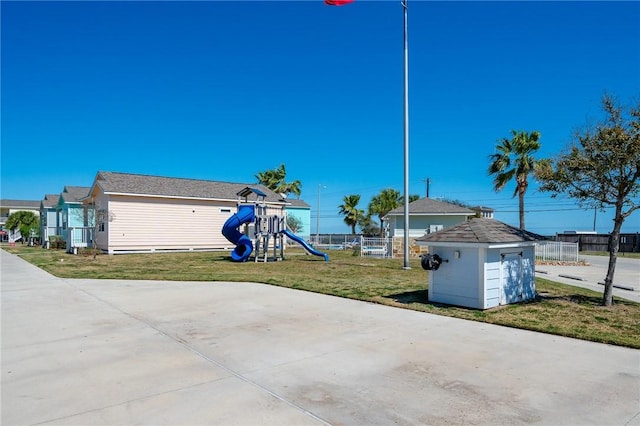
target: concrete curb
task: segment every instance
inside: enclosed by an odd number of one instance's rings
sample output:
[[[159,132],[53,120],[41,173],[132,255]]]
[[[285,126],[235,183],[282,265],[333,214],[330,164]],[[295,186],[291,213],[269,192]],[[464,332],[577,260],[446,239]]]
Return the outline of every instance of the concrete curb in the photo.
[[[630,291],[636,291],[636,288],[634,287],[617,284],[613,284],[613,288],[617,288]],[[598,282],[599,285],[603,285],[604,287],[605,283],[603,282]]]

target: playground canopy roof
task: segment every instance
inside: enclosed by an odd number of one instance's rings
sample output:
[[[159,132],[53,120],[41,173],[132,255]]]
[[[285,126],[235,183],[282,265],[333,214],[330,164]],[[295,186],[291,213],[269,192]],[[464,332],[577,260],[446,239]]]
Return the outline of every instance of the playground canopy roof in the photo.
[[[265,199],[267,196],[264,192],[259,190],[259,189],[251,187],[245,187],[245,188],[238,192],[237,195],[241,197],[245,197],[245,198],[252,194],[254,194]]]

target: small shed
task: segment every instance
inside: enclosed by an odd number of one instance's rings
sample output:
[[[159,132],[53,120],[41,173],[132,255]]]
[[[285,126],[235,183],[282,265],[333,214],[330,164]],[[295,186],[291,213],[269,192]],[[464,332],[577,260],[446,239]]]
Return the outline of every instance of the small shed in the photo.
[[[430,268],[428,296],[430,301],[478,309],[487,309],[507,304],[529,300],[535,298],[535,245],[540,236],[489,218],[474,218],[466,222],[416,239],[416,244],[428,247],[429,257],[423,257],[422,262],[424,269]]]

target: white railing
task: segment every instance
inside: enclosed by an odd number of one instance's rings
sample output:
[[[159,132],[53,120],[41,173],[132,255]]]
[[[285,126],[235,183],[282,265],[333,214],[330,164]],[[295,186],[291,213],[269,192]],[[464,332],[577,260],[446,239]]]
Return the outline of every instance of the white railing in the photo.
[[[41,241],[44,248],[50,248],[50,244],[49,237],[55,235],[56,235],[57,228],[55,227],[48,226],[44,226],[42,229]]]
[[[393,257],[393,238],[368,237],[360,237],[360,253],[361,257],[389,258]]]
[[[22,238],[21,232],[17,229],[12,231],[10,229],[9,233],[8,238],[9,243],[14,243]]]
[[[91,247],[93,243],[93,227],[70,227],[68,230],[66,240],[66,247],[67,251],[72,253],[77,254],[78,248],[82,248]]]
[[[353,248],[355,245],[359,245],[361,236],[360,235],[342,234],[338,234],[336,235],[313,235],[309,236],[308,242],[315,248],[319,250],[340,250]]]
[[[553,241],[542,241],[535,244],[535,256],[537,260],[546,261],[572,262],[576,262],[579,260],[578,251],[578,243],[574,243]]]
[[[389,258],[393,257],[393,238],[367,237],[360,235],[341,234],[339,235],[311,235],[308,241],[313,247],[319,250],[359,250],[361,257]]]

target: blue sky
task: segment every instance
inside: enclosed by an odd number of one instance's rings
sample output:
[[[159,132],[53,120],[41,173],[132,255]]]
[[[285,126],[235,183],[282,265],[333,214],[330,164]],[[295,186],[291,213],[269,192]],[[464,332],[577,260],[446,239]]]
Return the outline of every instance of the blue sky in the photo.
[[[47,193],[60,193],[64,185],[90,186],[98,170],[253,183],[256,173],[286,164],[287,179],[302,181],[302,198],[312,206],[311,230],[314,234],[320,184],[320,232],[350,232],[337,212],[344,195],[360,194],[363,210],[375,194],[388,187],[403,191],[403,12],[399,1],[357,1],[344,7],[325,6],[321,0],[303,1],[90,2],[2,2],[1,198],[40,200]],[[430,195],[494,207],[496,219],[518,226],[518,204],[511,185],[496,195],[486,169],[496,143],[513,129],[542,132],[539,157],[553,156],[570,142],[573,132],[601,115],[600,100],[605,91],[628,103],[640,96],[640,2],[440,2],[409,0],[410,194],[426,195],[425,179],[430,178]],[[534,181],[525,199],[527,229],[544,234],[593,228],[594,212],[579,209],[574,201],[537,192]],[[612,210],[596,213],[597,231],[610,232]],[[622,232],[640,232],[640,213],[628,218]]]

